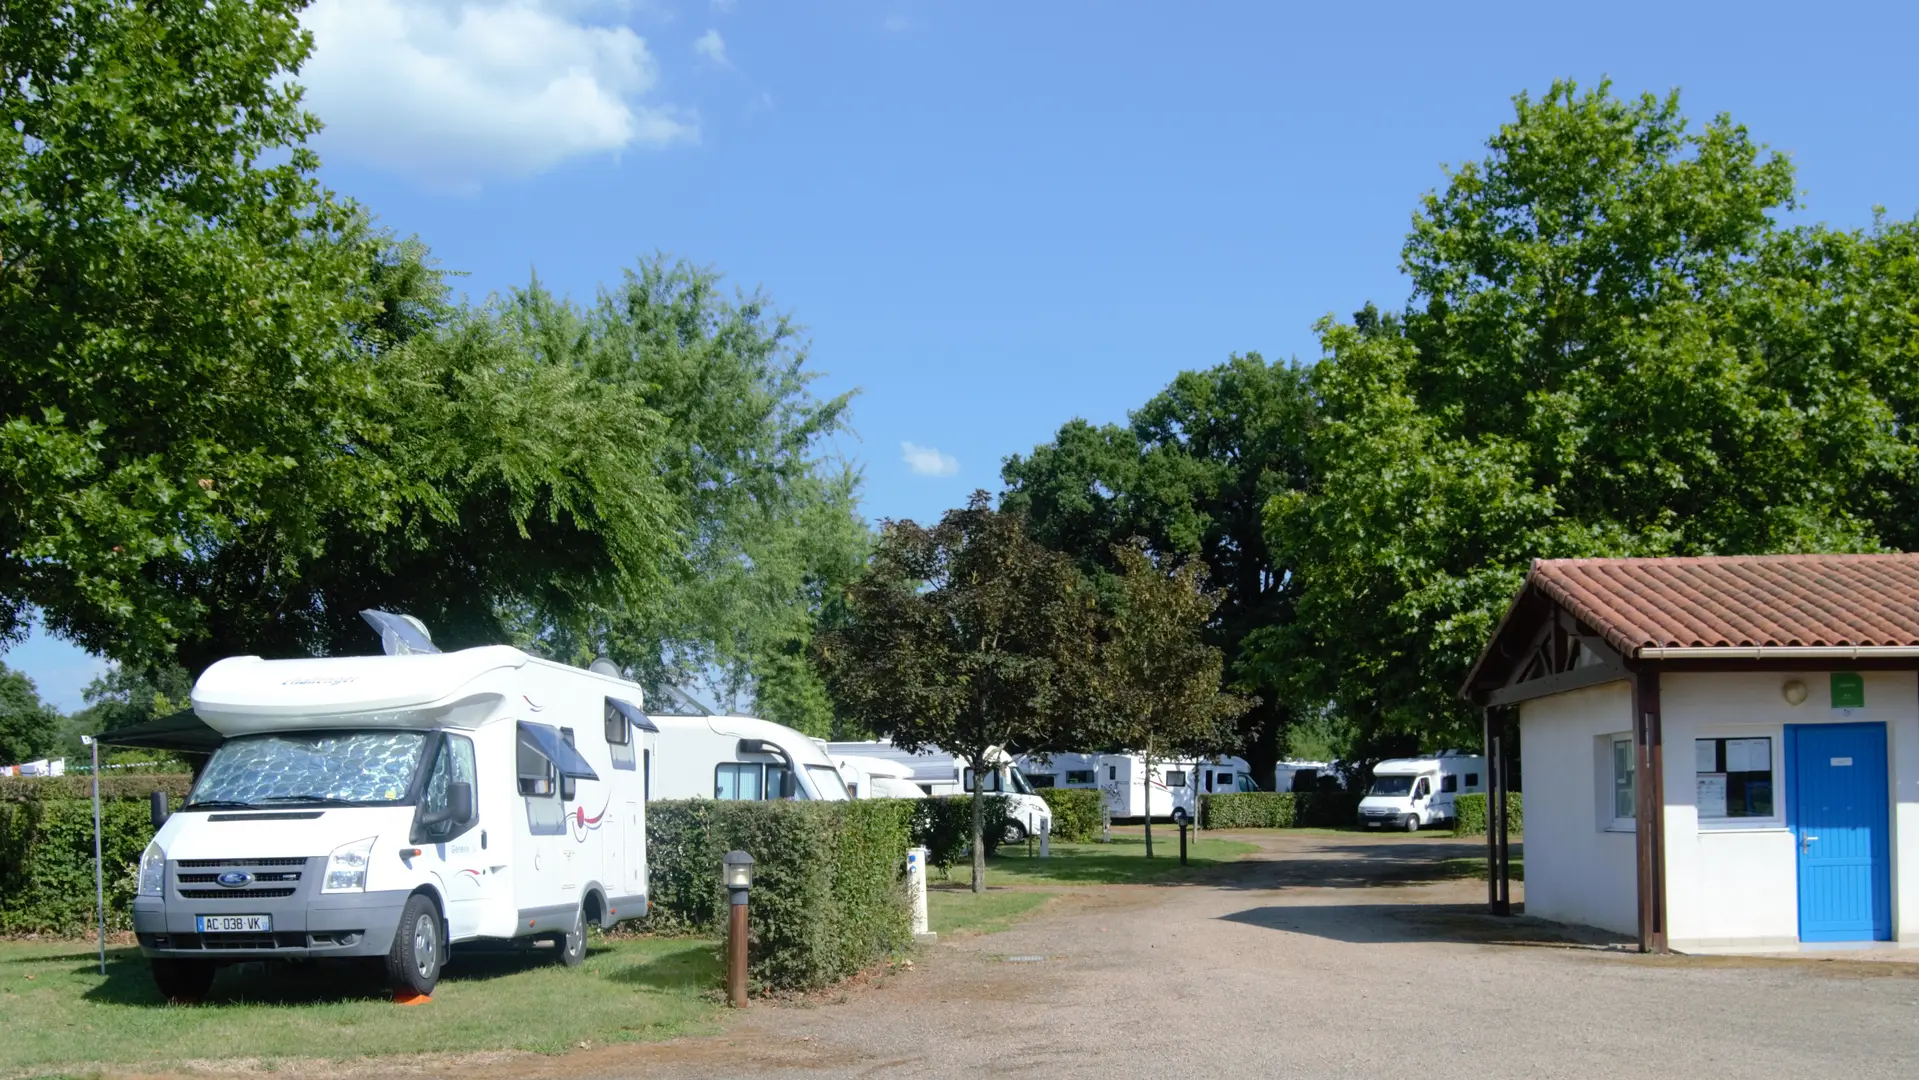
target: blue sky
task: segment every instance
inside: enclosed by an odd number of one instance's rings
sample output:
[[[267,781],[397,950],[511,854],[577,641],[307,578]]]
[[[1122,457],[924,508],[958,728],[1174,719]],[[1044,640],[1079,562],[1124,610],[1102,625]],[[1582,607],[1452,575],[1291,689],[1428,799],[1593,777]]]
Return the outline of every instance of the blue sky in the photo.
[[[741,287],[759,286],[809,328],[823,393],[858,388],[847,452],[864,466],[869,517],[930,517],[997,481],[1000,460],[1046,439],[1067,419],[1119,420],[1182,369],[1213,364],[1237,351],[1314,358],[1314,319],[1405,300],[1397,253],[1418,195],[1444,182],[1443,166],[1477,158],[1518,91],[1610,76],[1621,93],[1680,88],[1694,118],[1725,111],[1796,160],[1808,219],[1863,226],[1877,203],[1899,217],[1919,212],[1919,149],[1911,107],[1919,86],[1909,54],[1919,15],[1911,5],[1593,5],[1483,4],[1441,11],[1422,4],[923,3],[898,0],[319,0],[306,16],[319,44],[302,80],[329,128],[318,140],[329,184],[369,205],[389,227],[424,238],[473,297],[539,277],[580,299],[655,249],[719,268]],[[2,657],[70,709],[95,663],[39,636]]]

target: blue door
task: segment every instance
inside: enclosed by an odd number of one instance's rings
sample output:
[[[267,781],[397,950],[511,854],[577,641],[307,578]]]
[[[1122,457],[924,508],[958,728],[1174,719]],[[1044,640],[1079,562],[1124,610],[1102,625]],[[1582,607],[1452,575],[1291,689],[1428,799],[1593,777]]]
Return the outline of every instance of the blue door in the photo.
[[[1886,727],[1879,723],[1786,726],[1787,820],[1797,842],[1799,933],[1801,941],[1889,940],[1891,925]]]

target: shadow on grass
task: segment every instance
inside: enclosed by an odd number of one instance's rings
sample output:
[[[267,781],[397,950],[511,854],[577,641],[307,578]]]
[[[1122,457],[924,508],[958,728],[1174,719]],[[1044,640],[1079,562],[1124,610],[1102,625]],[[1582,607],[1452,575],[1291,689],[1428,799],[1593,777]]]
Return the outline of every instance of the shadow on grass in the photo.
[[[203,1005],[299,1005],[388,1000],[392,995],[380,958],[297,961],[246,961],[220,967]],[[442,972],[441,985],[496,979],[559,963],[552,948],[517,948],[505,946],[493,949],[465,947],[454,949]],[[109,949],[105,979],[82,994],[83,999],[102,1004],[161,1007],[169,1005],[156,988],[147,962],[137,949]],[[97,954],[72,970],[75,975],[97,977]],[[587,961],[613,950],[589,946]],[[40,961],[73,959],[77,956],[39,957]]]
[[[705,943],[690,943],[684,947],[644,959],[608,973],[608,980],[625,985],[665,991],[704,990],[720,986],[721,963],[718,951],[713,945]]]

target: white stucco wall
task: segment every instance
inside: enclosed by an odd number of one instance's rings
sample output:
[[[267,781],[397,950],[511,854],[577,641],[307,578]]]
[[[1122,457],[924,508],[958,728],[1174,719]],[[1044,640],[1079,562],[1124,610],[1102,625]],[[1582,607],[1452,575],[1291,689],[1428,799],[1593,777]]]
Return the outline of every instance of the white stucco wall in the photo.
[[[1830,709],[1829,673],[1819,672],[1665,674],[1660,681],[1665,760],[1668,942],[1674,947],[1786,945],[1798,941],[1796,840],[1785,824],[1784,727],[1789,724],[1872,721],[1886,724],[1892,835],[1893,936],[1901,941],[1919,941],[1919,920],[1901,918],[1905,910],[1919,911],[1919,676],[1911,672],[1864,672],[1866,709],[1839,716]],[[1692,753],[1695,738],[1763,736],[1773,739],[1775,821],[1752,823],[1730,818],[1702,823],[1697,812],[1697,784]],[[1785,682],[1803,680],[1810,694],[1798,707],[1787,704],[1781,691]],[[1528,900],[1532,897],[1531,799],[1527,803]],[[1900,858],[1902,843],[1914,846],[1910,857]]]
[[[1524,793],[1525,913],[1531,916],[1632,934],[1637,930],[1635,834],[1606,831],[1601,825],[1602,809],[1610,800],[1610,771],[1604,773],[1608,787],[1600,791],[1598,749],[1604,736],[1631,730],[1631,692],[1623,680],[1527,702],[1520,706],[1521,777]]]

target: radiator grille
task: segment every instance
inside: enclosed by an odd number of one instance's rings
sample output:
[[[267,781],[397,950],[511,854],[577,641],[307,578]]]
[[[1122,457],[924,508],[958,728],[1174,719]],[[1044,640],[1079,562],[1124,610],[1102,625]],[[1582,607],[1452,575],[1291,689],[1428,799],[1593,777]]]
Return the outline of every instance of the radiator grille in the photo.
[[[247,889],[229,889],[225,888],[203,889],[182,888],[177,891],[182,898],[198,900],[245,900],[282,898],[291,896],[297,891],[291,888]]]
[[[308,859],[300,857],[275,857],[271,858],[237,859],[183,859],[176,861],[179,867],[196,869],[222,867],[246,868],[251,867],[293,867],[304,866]]]

